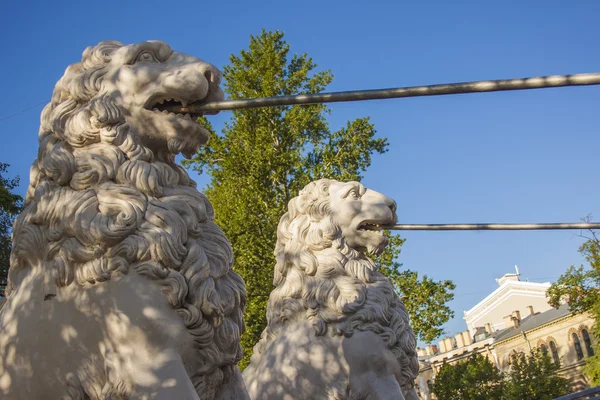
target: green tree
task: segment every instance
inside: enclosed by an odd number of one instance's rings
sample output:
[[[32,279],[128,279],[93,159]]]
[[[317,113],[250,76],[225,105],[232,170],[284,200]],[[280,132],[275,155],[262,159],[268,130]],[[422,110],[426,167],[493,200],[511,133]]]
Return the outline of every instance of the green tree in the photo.
[[[472,353],[468,358],[453,365],[444,363],[435,378],[435,382],[431,384],[430,388],[439,400],[478,400],[501,399],[503,388],[503,375],[491,361],[486,357],[478,353]]]
[[[20,212],[22,208],[22,197],[12,192],[19,184],[19,177],[11,178],[6,177],[9,165],[0,162],[0,295],[3,296],[6,285],[10,259],[11,245],[11,234],[13,221]]]
[[[417,271],[402,270],[402,265],[396,261],[400,255],[401,247],[405,240],[397,236],[391,236],[389,245],[377,260],[383,274],[390,278],[403,301],[411,317],[411,325],[418,339],[430,343],[444,333],[442,325],[455,315],[447,304],[454,296],[455,285],[451,280],[436,281],[425,275],[420,279]]]
[[[372,155],[386,153],[388,144],[387,139],[375,137],[376,132],[368,117],[347,122],[341,129],[331,132],[325,117],[331,112],[324,104],[277,107],[233,111],[231,120],[225,124],[221,134],[216,134],[206,119],[201,120],[211,134],[209,145],[201,149],[195,158],[183,164],[210,175],[210,182],[205,192],[215,208],[216,220],[232,243],[235,256],[235,270],[243,276],[249,294],[246,312],[246,333],[241,337],[245,354],[241,366],[247,365],[254,346],[266,325],[266,302],[272,289],[273,269],[275,263],[273,252],[276,241],[276,230],[280,217],[285,213],[288,201],[312,180],[326,177],[341,180],[360,180],[364,171],[370,166]],[[333,79],[331,71],[314,71],[317,66],[307,54],[291,54],[281,32],[263,32],[259,35],[250,37],[249,49],[230,56],[230,63],[223,70],[226,83],[224,89],[230,99],[264,97],[322,92]],[[392,254],[398,254],[402,239],[394,240]],[[392,259],[384,259],[384,263],[393,269]]]
[[[548,354],[537,348],[528,355],[521,353],[515,353],[510,356],[510,369],[507,375],[507,380],[504,392],[504,399],[509,400],[520,400],[524,399],[537,400],[550,400],[564,395],[569,393],[569,383],[567,379],[558,376],[559,364],[554,362]]]
[[[588,312],[594,319],[593,333],[596,338],[600,337],[600,239],[596,231],[590,230],[588,235],[582,236],[587,240],[580,246],[579,251],[590,265],[570,266],[566,273],[560,276],[558,280],[552,284],[548,291],[549,303],[556,308],[564,301],[568,301],[570,310],[576,313]],[[583,371],[595,385],[600,385],[600,348],[597,342],[593,344],[594,355],[588,359]],[[589,218],[584,219],[589,222]]]

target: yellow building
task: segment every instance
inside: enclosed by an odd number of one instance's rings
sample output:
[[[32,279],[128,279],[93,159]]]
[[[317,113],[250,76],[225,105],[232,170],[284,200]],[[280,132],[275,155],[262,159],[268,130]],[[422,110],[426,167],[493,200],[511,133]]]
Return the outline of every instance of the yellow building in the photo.
[[[594,321],[588,314],[574,314],[570,312],[567,304],[563,304],[560,308],[547,311],[543,313],[537,313],[526,317],[521,320],[518,314],[513,316],[511,320],[513,327],[499,332],[495,335],[493,346],[499,358],[499,369],[504,370],[508,369],[509,356],[514,352],[528,352],[534,348],[540,348],[547,352],[556,361],[560,361],[561,367],[559,373],[571,381],[573,390],[580,390],[589,387],[589,380],[581,373],[586,358],[594,354],[592,347],[591,329]]]
[[[484,355],[504,373],[509,368],[508,361],[513,352],[527,352],[536,347],[541,348],[561,363],[560,373],[571,381],[574,390],[580,390],[590,386],[582,371],[585,359],[593,354],[591,331],[594,320],[587,314],[573,314],[565,303],[556,309],[549,306],[545,294],[549,284],[545,284],[519,281],[518,269],[516,274],[508,274],[497,280],[499,287],[492,293],[465,314],[468,330],[440,340],[437,346],[431,345],[418,350],[421,369],[416,384],[421,399],[434,399],[429,390],[429,386],[444,363],[453,364],[466,358],[474,352],[478,352]],[[542,289],[544,294],[544,303],[540,303],[540,293]],[[541,309],[536,309],[533,304]]]

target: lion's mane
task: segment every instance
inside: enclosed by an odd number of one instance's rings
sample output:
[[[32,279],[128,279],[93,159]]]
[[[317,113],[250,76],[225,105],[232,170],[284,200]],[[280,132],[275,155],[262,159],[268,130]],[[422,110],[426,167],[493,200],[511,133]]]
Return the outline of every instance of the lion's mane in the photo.
[[[396,357],[401,366],[402,376],[401,387],[410,389],[418,373],[418,364],[415,351],[416,345],[415,335],[409,325],[409,317],[405,307],[395,292],[390,280],[380,273],[372,260],[364,254],[347,246],[340,229],[330,217],[329,187],[332,180],[322,179],[307,185],[288,205],[288,212],[282,217],[278,226],[278,238],[275,251],[276,261],[274,280],[275,287],[269,298],[267,313],[268,324],[255,348],[258,357],[286,325],[293,322],[307,320],[313,324],[317,336],[330,335],[342,335],[349,337],[356,331],[372,331],[381,337]]]
[[[39,154],[32,166],[25,210],[15,222],[7,296],[17,289],[31,267],[51,268],[57,285],[93,285],[132,270],[158,283],[169,302],[182,318],[194,341],[200,362],[191,378],[201,399],[212,398],[215,389],[232,371],[242,354],[239,339],[244,330],[243,311],[247,299],[243,279],[232,270],[232,249],[220,228],[214,222],[213,207],[181,167],[175,164],[174,157],[166,148],[156,153],[141,144],[140,138],[143,132],[132,132],[121,110],[102,89],[102,81],[113,53],[123,44],[107,40],[85,50],[81,62],[69,66],[55,88],[51,101],[42,112],[39,136]]]

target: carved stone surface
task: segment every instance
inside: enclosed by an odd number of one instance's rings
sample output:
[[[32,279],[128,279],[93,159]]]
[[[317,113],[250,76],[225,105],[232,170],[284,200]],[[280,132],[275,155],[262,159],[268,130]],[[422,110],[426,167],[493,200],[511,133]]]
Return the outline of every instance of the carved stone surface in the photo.
[[[324,179],[308,184],[298,196],[289,202],[288,211],[279,222],[274,283],[276,287],[270,295],[267,314],[268,325],[255,348],[249,367],[243,373],[250,397],[255,400],[296,399],[418,399],[412,383],[418,373],[415,336],[410,326],[406,309],[394,291],[390,281],[378,271],[372,260],[365,255],[365,250],[378,254],[389,243],[379,227],[396,222],[396,205],[393,200],[356,182],[345,183]]]
[[[155,41],[126,46],[109,40],[85,50],[81,62],[69,66],[56,86],[51,101],[42,111],[38,158],[33,162],[25,210],[16,221],[6,300],[0,313],[0,399],[243,399],[248,397],[237,364],[242,355],[239,340],[244,329],[243,312],[247,296],[242,278],[232,270],[233,254],[229,242],[214,221],[213,207],[175,160],[175,154],[192,155],[209,135],[191,116],[160,112],[161,105],[197,102],[223,99],[218,69],[196,58],[173,51],[166,43]]]

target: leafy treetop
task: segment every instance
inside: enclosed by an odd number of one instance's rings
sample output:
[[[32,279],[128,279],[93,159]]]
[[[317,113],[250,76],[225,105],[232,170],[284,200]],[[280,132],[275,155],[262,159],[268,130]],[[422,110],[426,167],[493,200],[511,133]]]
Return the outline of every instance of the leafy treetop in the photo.
[[[7,280],[10,256],[11,248],[11,234],[13,221],[22,210],[23,202],[22,197],[12,192],[19,186],[19,177],[11,178],[6,177],[9,165],[4,163],[0,163],[0,295],[3,295]]]
[[[287,203],[310,181],[325,177],[344,181],[361,180],[374,154],[384,154],[388,148],[388,139],[376,137],[374,125],[365,117],[349,121],[341,128],[332,132],[326,118],[331,111],[323,104],[300,106],[285,106],[233,111],[231,119],[224,125],[221,134],[217,134],[205,117],[201,121],[211,133],[209,145],[202,148],[193,159],[183,163],[201,173],[206,171],[211,178],[205,193],[215,207],[216,220],[232,243],[235,257],[234,269],[244,277],[248,293],[246,313],[246,332],[241,338],[245,353],[242,366],[247,365],[252,349],[266,325],[266,304],[272,285],[277,225],[281,216],[286,212]],[[231,56],[229,65],[224,67],[225,91],[230,99],[262,97],[322,92],[334,77],[330,71],[316,71],[317,66],[307,54],[292,54],[282,32],[263,32],[250,38],[249,48]],[[398,255],[402,239],[397,238],[393,242],[387,257],[382,259],[390,272],[397,267],[390,255]],[[426,323],[442,323],[452,314],[443,310],[439,316],[428,320],[421,329],[427,330]],[[429,340],[438,334],[437,326],[422,335]],[[397,270],[398,280],[397,287],[402,288],[400,274]],[[451,284],[439,288],[444,291],[451,289]]]

